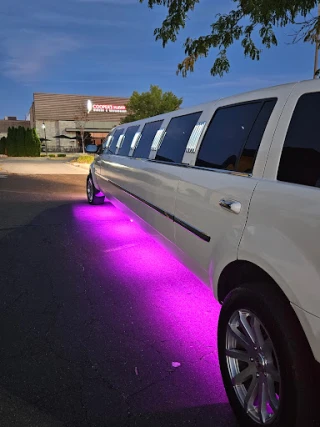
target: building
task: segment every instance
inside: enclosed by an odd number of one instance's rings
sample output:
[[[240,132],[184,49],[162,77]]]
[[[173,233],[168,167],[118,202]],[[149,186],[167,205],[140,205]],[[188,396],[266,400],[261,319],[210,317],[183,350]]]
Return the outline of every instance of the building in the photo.
[[[5,117],[4,120],[0,120],[0,138],[5,137],[7,137],[8,128],[11,127],[17,127],[21,126],[25,128],[30,128],[30,121],[24,120],[18,120],[16,119],[18,118],[10,116],[12,117]]]
[[[29,112],[31,127],[36,128],[38,135],[42,140],[47,139],[47,145],[48,151],[79,151],[79,144],[81,132],[84,132],[88,139],[89,133],[92,141],[98,145],[102,142],[114,126],[118,125],[120,121],[127,113],[126,106],[128,98],[94,96],[40,93],[34,93],[32,105]]]

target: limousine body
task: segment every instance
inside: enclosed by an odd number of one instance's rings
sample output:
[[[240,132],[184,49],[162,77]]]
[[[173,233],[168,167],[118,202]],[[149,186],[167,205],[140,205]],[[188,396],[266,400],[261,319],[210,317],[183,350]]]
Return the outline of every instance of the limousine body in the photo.
[[[313,403],[320,359],[320,249],[320,139],[318,135],[318,113],[320,105],[320,81],[314,80],[283,85],[243,94],[115,127],[105,142],[104,148],[91,165],[87,181],[87,197],[90,204],[104,203],[105,196],[118,207],[136,218],[145,229],[161,241],[167,248],[205,283],[212,288],[215,297],[222,305],[218,328],[218,344],[220,368],[229,400],[241,426],[287,426],[318,425]],[[87,146],[87,152],[96,153],[97,146]]]

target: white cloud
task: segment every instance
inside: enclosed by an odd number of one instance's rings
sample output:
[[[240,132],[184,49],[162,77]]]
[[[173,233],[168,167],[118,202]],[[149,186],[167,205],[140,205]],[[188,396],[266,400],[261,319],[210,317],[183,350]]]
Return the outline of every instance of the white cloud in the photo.
[[[111,4],[120,6],[124,5],[128,5],[139,4],[139,0],[77,0],[78,2],[87,3],[100,3]]]
[[[62,14],[54,12],[38,12],[33,14],[33,19],[43,24],[51,24],[55,27],[71,25],[75,24],[78,25],[82,25],[86,28],[91,25],[93,28],[98,26],[102,26],[106,28],[111,27],[119,28],[138,27],[138,26],[131,22],[118,20],[99,19],[99,15],[95,18],[90,18],[86,16],[73,14],[74,15],[66,14]]]
[[[191,86],[192,88],[197,89],[204,90],[212,88],[229,88],[236,87],[253,88],[260,87],[269,86],[286,83],[291,81],[295,81],[299,79],[297,76],[281,75],[276,75],[264,76],[258,77],[249,75],[249,76],[232,79],[228,79],[222,78],[218,81],[214,81]]]
[[[10,33],[2,42],[2,51],[5,57],[2,62],[0,70],[6,76],[18,81],[24,81],[37,78],[52,62],[66,53],[74,51],[80,47],[79,43],[71,37],[61,34],[45,34],[32,31],[24,31],[16,33],[14,39]]]

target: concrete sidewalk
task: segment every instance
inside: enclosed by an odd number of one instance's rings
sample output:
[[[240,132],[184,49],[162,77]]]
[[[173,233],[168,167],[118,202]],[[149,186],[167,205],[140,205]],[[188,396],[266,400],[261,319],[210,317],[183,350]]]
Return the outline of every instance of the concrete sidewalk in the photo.
[[[71,163],[69,159],[63,158],[60,159],[56,158],[54,160],[44,157],[38,158],[0,158],[0,173],[16,174],[23,175],[61,174],[87,174],[90,165],[86,164]]]

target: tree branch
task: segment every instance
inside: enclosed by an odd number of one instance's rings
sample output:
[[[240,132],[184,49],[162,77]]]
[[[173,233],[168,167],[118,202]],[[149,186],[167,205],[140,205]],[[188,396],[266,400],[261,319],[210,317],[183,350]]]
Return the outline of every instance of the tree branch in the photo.
[[[200,57],[207,57],[212,48],[217,50],[217,55],[211,70],[211,74],[221,76],[230,70],[230,64],[227,54],[229,47],[239,40],[245,56],[249,56],[253,60],[259,60],[263,49],[257,47],[253,34],[266,49],[278,44],[274,29],[278,27],[284,27],[289,24],[295,24],[298,16],[305,18],[317,4],[319,0],[233,0],[236,7],[227,14],[216,16],[216,20],[211,25],[211,32],[195,39],[187,38],[184,44],[186,57],[178,65],[177,74],[181,73],[183,77],[194,71],[195,63]],[[167,15],[163,22],[161,27],[155,29],[154,33],[156,40],[161,40],[164,48],[169,41],[175,42],[180,31],[184,27],[189,12],[194,10],[195,6],[200,0],[140,0],[140,4],[147,1],[148,7],[152,9],[156,5],[162,5],[168,9]],[[293,41],[312,41],[316,30],[320,25],[318,18],[312,18],[300,23],[301,27]]]

